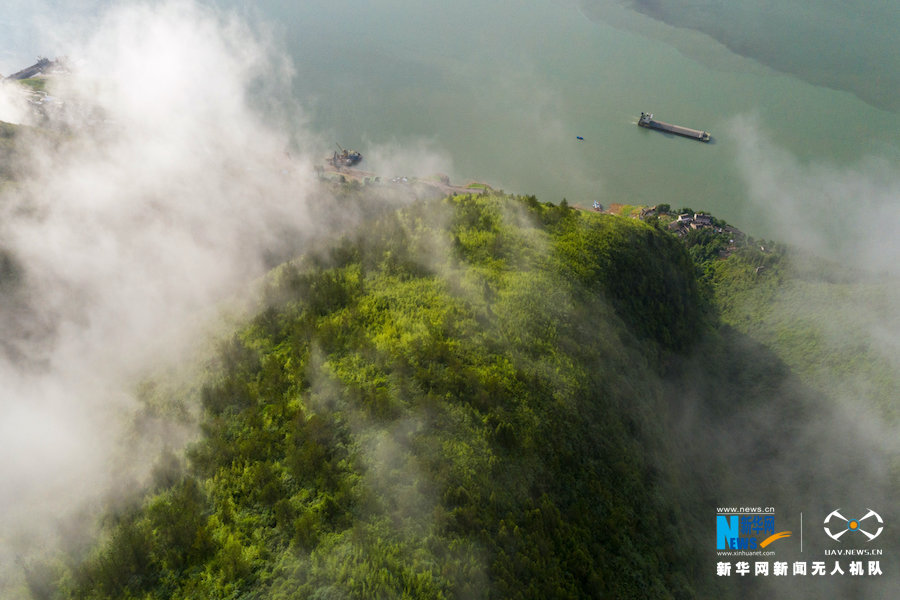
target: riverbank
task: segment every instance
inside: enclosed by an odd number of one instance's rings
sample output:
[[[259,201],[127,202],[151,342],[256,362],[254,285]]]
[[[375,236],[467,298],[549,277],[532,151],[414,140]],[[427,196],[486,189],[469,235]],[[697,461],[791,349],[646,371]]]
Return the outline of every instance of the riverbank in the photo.
[[[437,174],[426,177],[419,177],[403,175],[397,175],[387,176],[364,170],[350,167],[337,167],[327,162],[324,166],[316,166],[317,177],[322,181],[328,181],[340,184],[349,184],[357,186],[391,188],[404,191],[418,198],[442,197],[466,194],[483,194],[492,191],[491,185],[475,181],[470,181],[461,185],[452,183],[447,175]]]

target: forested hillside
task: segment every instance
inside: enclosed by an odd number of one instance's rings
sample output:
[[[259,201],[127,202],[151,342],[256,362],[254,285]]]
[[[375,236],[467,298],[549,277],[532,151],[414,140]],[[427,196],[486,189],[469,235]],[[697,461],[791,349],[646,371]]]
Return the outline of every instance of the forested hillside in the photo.
[[[705,425],[726,423],[733,411],[780,401],[765,410],[770,417],[798,414],[809,396],[779,357],[720,322],[721,300],[713,290],[713,270],[703,275],[677,237],[640,221],[539,203],[534,197],[461,196],[390,211],[364,229],[275,269],[267,277],[259,313],[225,341],[203,381],[201,435],[183,457],[169,453],[157,466],[150,492],[104,518],[101,539],[86,551],[29,568],[27,581],[35,598],[707,598],[724,596],[705,551],[711,547],[702,527],[722,493],[745,485],[710,448],[720,442],[713,426],[702,444],[685,415],[702,412]],[[775,456],[785,441],[761,441],[747,461]],[[724,261],[751,269],[758,258],[750,253]]]

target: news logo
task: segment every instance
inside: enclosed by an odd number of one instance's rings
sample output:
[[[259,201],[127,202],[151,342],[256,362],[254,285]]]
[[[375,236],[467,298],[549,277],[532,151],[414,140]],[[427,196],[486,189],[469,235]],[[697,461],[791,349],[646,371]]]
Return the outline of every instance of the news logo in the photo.
[[[776,532],[774,508],[767,508],[765,513],[761,510],[751,511],[745,511],[740,509],[736,511],[720,512],[716,516],[716,549],[724,551],[753,551],[763,549],[776,541],[791,536],[791,531],[784,531]]]
[[[873,510],[869,509],[867,513],[861,518],[846,518],[840,513],[840,509],[836,509],[829,514],[824,521],[824,530],[827,535],[836,541],[841,541],[841,537],[848,533],[859,533],[864,535],[869,542],[878,537],[881,533],[883,529],[883,520],[881,516]],[[863,522],[873,517],[875,521]],[[874,530],[873,534],[870,530]]]

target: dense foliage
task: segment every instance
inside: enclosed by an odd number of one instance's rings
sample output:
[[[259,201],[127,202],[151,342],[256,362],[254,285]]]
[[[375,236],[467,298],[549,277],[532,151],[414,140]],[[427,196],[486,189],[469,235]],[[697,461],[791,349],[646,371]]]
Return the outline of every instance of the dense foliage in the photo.
[[[346,238],[332,249],[282,266],[271,274],[264,310],[222,347],[217,373],[203,390],[203,432],[183,470],[171,462],[157,470],[157,490],[137,506],[118,515],[104,542],[81,565],[63,575],[61,592],[80,598],[312,597],[316,598],[587,597],[691,597],[684,574],[694,557],[666,541],[685,535],[658,496],[651,416],[661,391],[640,374],[657,368],[660,353],[689,346],[702,321],[692,265],[678,241],[644,224],[623,218],[583,213],[526,199],[468,196],[415,205],[381,220],[357,239]]]
[[[268,276],[260,312],[222,345],[202,391],[202,434],[183,459],[167,453],[156,468],[150,493],[107,517],[102,541],[86,554],[29,570],[29,587],[36,598],[683,598],[728,596],[715,580],[697,522],[727,490],[740,489],[738,464],[757,465],[791,444],[792,418],[811,396],[794,380],[782,359],[737,332],[743,315],[768,303],[783,256],[747,247],[723,261],[698,238],[688,246],[661,228],[630,219],[539,203],[535,198],[472,195],[420,203],[383,216],[359,233],[277,268]],[[759,406],[784,429],[747,452],[734,452],[729,470],[709,451],[727,422]],[[776,502],[778,482],[752,481],[753,490]],[[700,443],[682,415],[696,414],[710,441]]]
[[[14,177],[14,164],[17,160],[16,149],[16,137],[20,134],[21,128],[12,124],[0,121],[0,186],[3,186],[6,182]]]
[[[884,344],[872,344],[872,333],[896,322],[896,280],[796,253],[770,243],[764,252],[757,247],[746,247],[731,260],[712,262],[708,272],[723,322],[771,347],[789,367],[809,380],[817,381],[823,392],[837,392],[893,421],[897,418],[896,398],[900,397],[900,372],[892,355],[886,355]]]

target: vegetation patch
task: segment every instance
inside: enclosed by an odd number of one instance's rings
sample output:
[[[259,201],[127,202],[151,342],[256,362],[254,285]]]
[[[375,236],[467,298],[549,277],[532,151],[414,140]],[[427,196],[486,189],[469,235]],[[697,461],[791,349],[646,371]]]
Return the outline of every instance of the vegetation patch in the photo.
[[[701,236],[687,244],[659,224],[557,206],[529,197],[472,194],[419,203],[385,214],[321,252],[303,256],[270,272],[258,313],[221,344],[216,364],[202,382],[202,434],[182,460],[170,455],[157,466],[151,491],[107,520],[101,539],[91,549],[29,570],[28,584],[35,597],[106,598],[662,598],[729,597],[703,549],[712,547],[702,533],[720,494],[741,490],[736,473],[787,451],[801,422],[795,417],[815,399],[791,374],[792,351],[805,356],[823,346],[815,321],[786,330],[772,311],[786,295],[820,293],[820,283],[786,284],[791,276],[784,253],[744,247],[726,258],[714,257],[716,238]],[[705,432],[728,431],[731,419],[759,408],[780,429],[750,452],[711,451],[683,421],[694,417]],[[779,502],[776,484],[754,481],[754,492]],[[756,326],[773,339],[775,353],[747,336]]]

